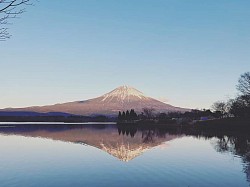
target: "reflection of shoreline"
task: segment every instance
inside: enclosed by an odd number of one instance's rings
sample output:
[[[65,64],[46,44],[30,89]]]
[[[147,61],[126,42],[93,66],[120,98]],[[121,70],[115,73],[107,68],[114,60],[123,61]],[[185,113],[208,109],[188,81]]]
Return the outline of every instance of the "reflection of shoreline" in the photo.
[[[146,152],[148,152],[153,148],[157,146],[166,145],[163,143],[185,136],[190,136],[198,138],[203,138],[207,140],[214,138],[215,142],[213,145],[214,149],[219,152],[230,152],[234,155],[240,157],[244,166],[243,171],[245,172],[247,180],[250,182],[250,136],[249,131],[245,130],[236,131],[230,130],[224,130],[200,128],[193,129],[191,128],[176,128],[160,126],[135,126],[127,127],[129,126],[103,125],[44,125],[24,125],[13,127],[9,126],[4,128],[0,128],[0,134],[7,135],[12,135],[30,137],[36,137],[49,139],[78,144],[88,145],[97,148],[122,161],[127,162],[142,155]]]
[[[0,122],[0,128],[1,126],[10,125],[114,125],[118,123],[115,122],[81,122],[75,123],[71,122],[73,123],[67,122]]]
[[[139,126],[134,126],[130,127],[126,126],[121,127],[114,125],[85,125],[81,126],[73,125],[39,125],[29,126],[26,125],[22,126],[0,128],[0,133],[6,135],[13,135],[31,137],[37,137],[79,144],[89,145],[98,148],[119,159],[119,160],[127,162],[141,155],[154,147],[161,145],[165,142],[184,136],[192,136],[198,138],[203,138],[208,139],[217,138],[214,147],[218,152],[230,152],[235,155],[240,156],[245,164],[244,170],[246,174],[248,181],[250,181],[250,135],[248,131],[228,131],[222,130],[201,128],[191,129],[166,127],[148,126],[141,127]]]

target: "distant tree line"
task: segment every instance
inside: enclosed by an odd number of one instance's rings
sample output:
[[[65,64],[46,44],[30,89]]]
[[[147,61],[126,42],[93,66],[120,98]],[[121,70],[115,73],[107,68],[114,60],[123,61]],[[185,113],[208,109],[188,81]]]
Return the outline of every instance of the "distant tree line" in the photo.
[[[211,110],[205,110],[207,109],[201,110],[192,110],[188,112],[183,113],[181,112],[177,112],[159,113],[155,113],[155,109],[151,108],[143,108],[141,113],[137,114],[133,109],[125,111],[119,112],[118,117],[118,122],[132,122],[136,121],[141,122],[146,122],[171,123],[175,123],[177,119],[195,120],[199,120],[206,117],[213,118],[220,118],[220,113],[216,112],[212,112]]]
[[[192,110],[188,112],[180,113],[182,112],[177,112],[161,113],[157,115],[157,119],[161,122],[169,120],[180,119],[196,120],[200,120],[202,118],[217,118],[219,116],[218,114],[211,111],[212,110],[207,110],[205,109],[201,110],[195,109],[197,110]]]
[[[125,111],[119,111],[118,117],[118,121],[121,122],[130,122],[138,120],[151,120],[156,118],[154,117],[156,117],[154,113],[155,109],[151,108],[143,108],[141,113],[139,114],[136,113],[134,109],[129,110]]]
[[[72,115],[68,116],[0,116],[0,122],[66,122],[70,123],[75,122],[75,123],[82,122],[107,122],[114,121],[115,119],[107,117],[107,116],[100,115],[94,116],[83,116]]]

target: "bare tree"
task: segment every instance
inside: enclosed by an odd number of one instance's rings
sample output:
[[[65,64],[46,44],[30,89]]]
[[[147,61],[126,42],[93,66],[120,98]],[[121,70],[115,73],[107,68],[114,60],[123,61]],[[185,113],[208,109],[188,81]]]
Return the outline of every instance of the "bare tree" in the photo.
[[[31,5],[30,0],[0,0],[0,41],[3,41],[9,38],[10,38],[11,35],[9,34],[7,25],[10,24],[9,20],[15,18],[16,18],[25,11],[25,6],[30,5]]]
[[[147,119],[152,119],[154,117],[154,113],[155,109],[153,108],[143,108],[143,112],[145,115]]]
[[[227,116],[227,113],[228,115],[230,109],[229,102],[228,103],[223,101],[219,101],[215,102],[212,106],[212,110],[214,110],[216,112],[220,112],[221,116],[223,117]]]
[[[244,95],[250,95],[250,72],[245,72],[247,73],[242,74],[238,81],[237,89]]]

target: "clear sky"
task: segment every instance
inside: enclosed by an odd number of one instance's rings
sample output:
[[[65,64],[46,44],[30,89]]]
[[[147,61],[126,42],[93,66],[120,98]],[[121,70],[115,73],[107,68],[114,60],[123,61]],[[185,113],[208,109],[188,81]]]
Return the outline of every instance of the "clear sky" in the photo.
[[[235,86],[240,74],[250,70],[250,0],[244,0],[115,0],[43,0],[28,8],[26,13],[22,15],[20,19],[13,20],[10,30],[13,37],[9,40],[0,43],[0,108],[51,104],[70,101],[83,100],[99,96],[121,85],[129,85],[135,87],[149,96],[163,100],[173,105],[192,108],[209,108],[213,102],[235,96],[236,92]]]

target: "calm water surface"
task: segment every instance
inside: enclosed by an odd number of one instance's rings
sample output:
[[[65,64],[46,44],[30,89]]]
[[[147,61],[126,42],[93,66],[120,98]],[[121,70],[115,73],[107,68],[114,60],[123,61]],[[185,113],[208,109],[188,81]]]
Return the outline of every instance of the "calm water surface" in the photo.
[[[62,187],[71,186],[102,187],[122,186],[126,187],[131,186],[139,187],[152,186],[193,186],[202,187],[200,186],[239,187],[250,187],[250,141],[249,136],[235,133],[225,135],[217,133],[206,134],[153,128],[147,129],[118,127],[114,125],[85,125],[81,126],[73,125],[2,125],[0,128],[0,147],[1,151],[0,168],[0,187]]]

